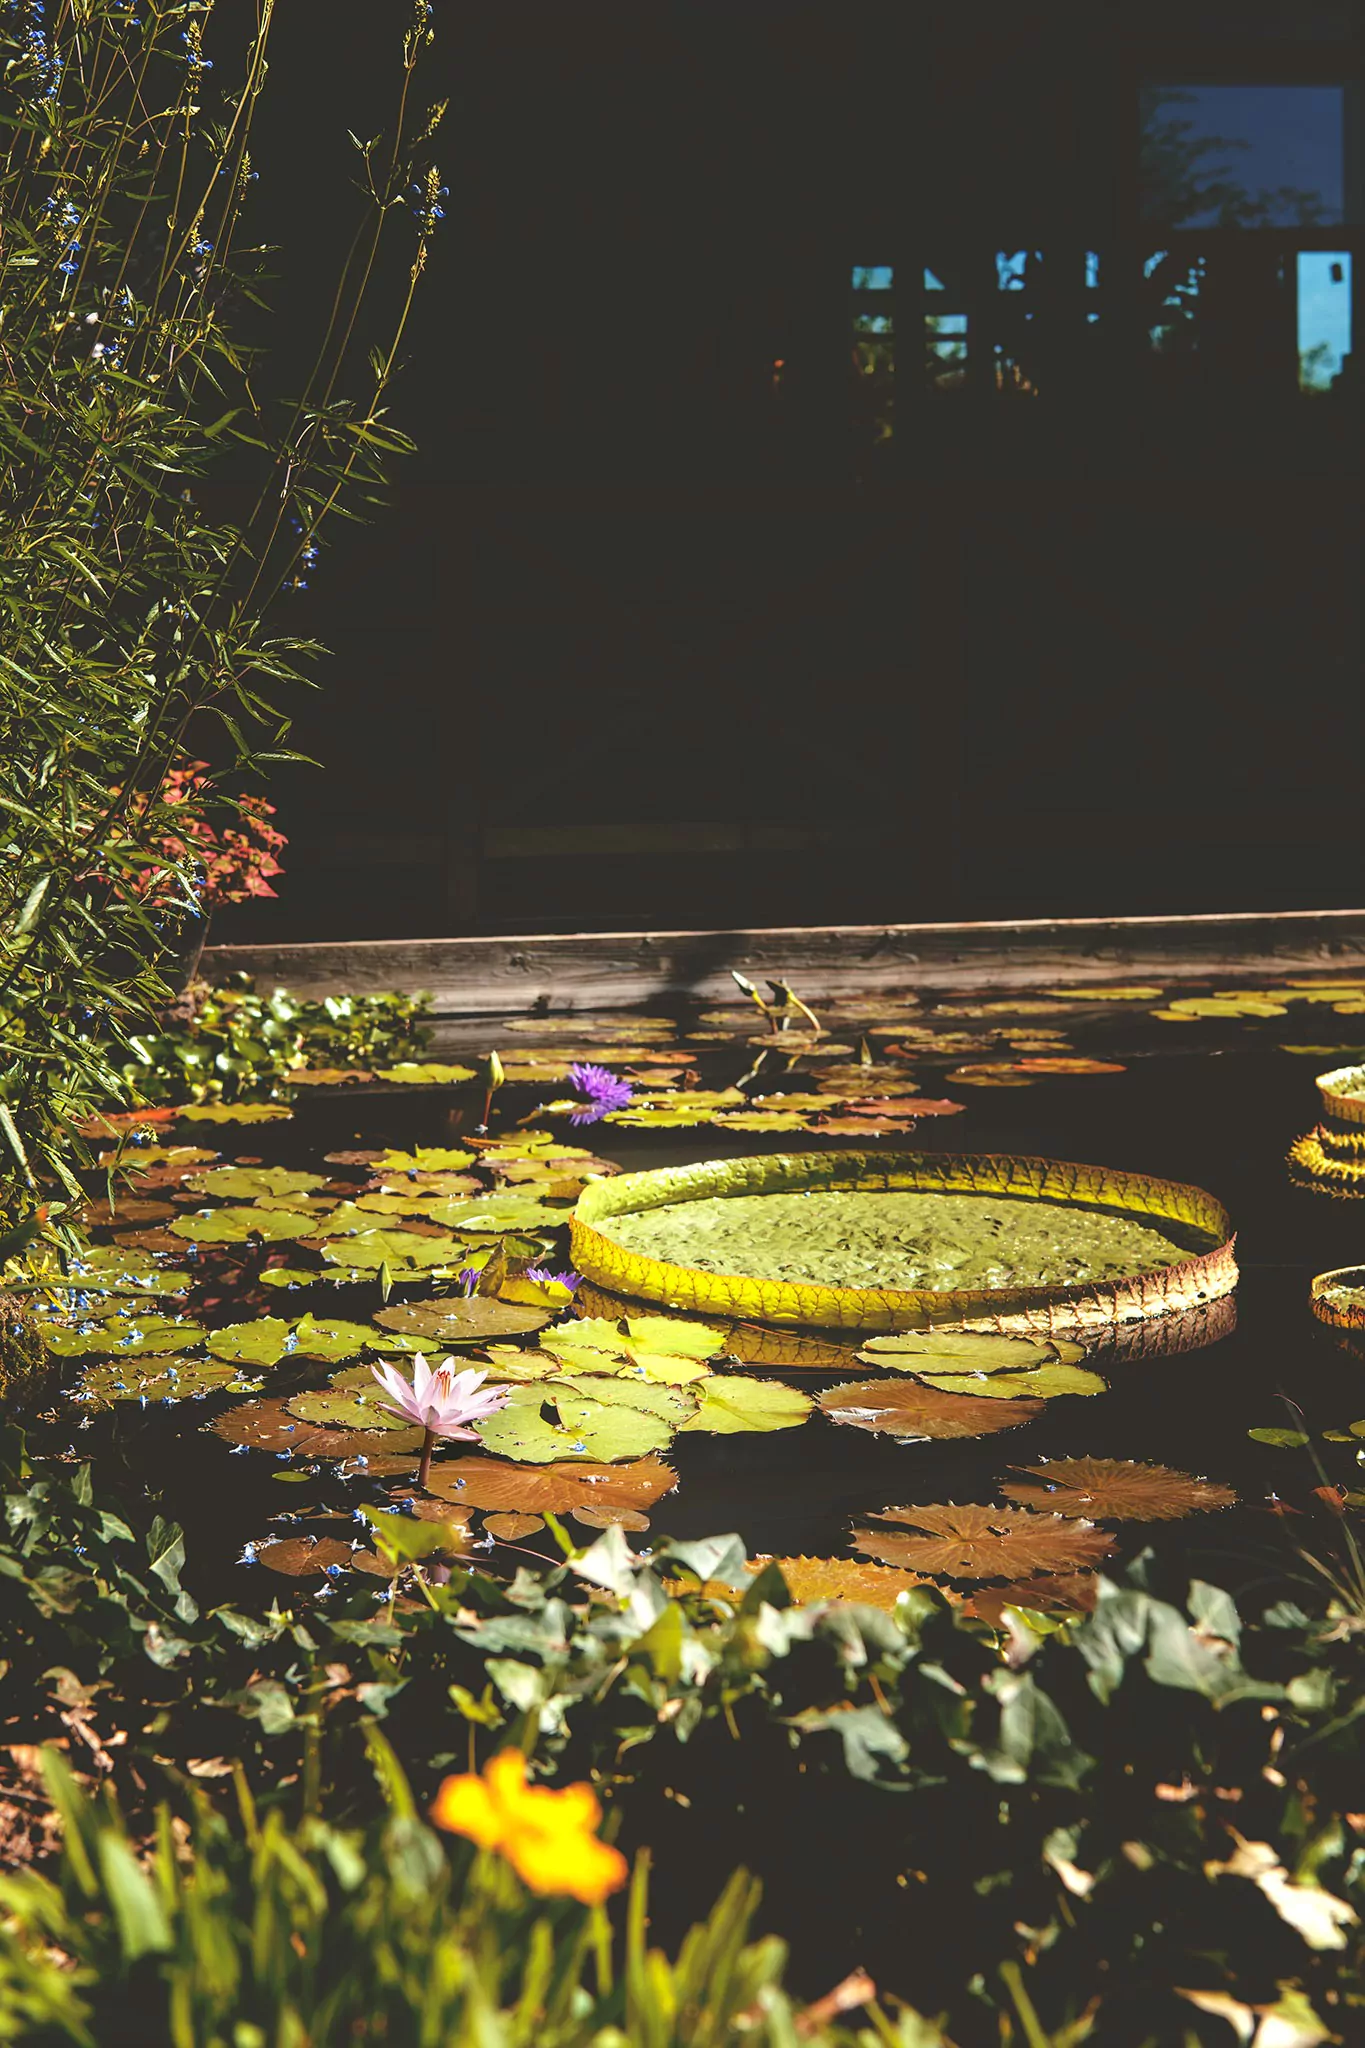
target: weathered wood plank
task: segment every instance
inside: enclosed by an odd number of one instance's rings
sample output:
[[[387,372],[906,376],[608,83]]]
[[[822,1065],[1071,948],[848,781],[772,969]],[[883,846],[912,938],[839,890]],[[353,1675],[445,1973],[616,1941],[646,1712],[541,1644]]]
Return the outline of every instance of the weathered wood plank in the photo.
[[[431,991],[437,1014],[457,1016],[624,1006],[685,992],[710,1000],[734,997],[731,966],[753,978],[788,977],[811,999],[858,990],[947,986],[1008,989],[1045,981],[1097,981],[1151,977],[1161,981],[1365,969],[1365,910],[732,931],[552,935],[214,947],[204,954],[204,971],[214,977],[245,970],[260,982],[312,994],[398,989]]]

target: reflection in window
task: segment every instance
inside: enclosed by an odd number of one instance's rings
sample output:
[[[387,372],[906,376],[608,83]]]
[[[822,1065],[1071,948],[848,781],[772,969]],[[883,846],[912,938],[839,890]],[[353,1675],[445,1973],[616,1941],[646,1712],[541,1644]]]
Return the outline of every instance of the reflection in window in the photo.
[[[1206,274],[1206,258],[1175,256],[1161,250],[1144,261],[1143,276],[1149,286],[1148,338],[1152,349],[1163,356],[1187,355],[1199,346],[1198,299]]]
[[[1152,85],[1141,92],[1140,207],[1145,221],[1181,228],[1305,226],[1340,222],[1343,218],[1344,92],[1336,85]]]
[[[923,272],[923,287],[925,291],[935,290],[939,291],[947,289],[942,281],[932,269],[925,268]]]
[[[1037,266],[1042,262],[1042,251],[1021,251],[1016,254],[997,252],[995,259],[998,289],[1002,291],[1023,291],[1030,281],[1030,265]]]
[[[885,299],[869,296],[892,293],[894,286],[894,267],[889,265],[853,265],[851,272],[852,294],[852,365],[855,381],[861,440],[874,447],[891,441],[894,421],[894,316]]]
[[[941,391],[961,390],[966,380],[968,345],[968,323],[966,314],[925,315],[926,366],[931,387]]]
[[[1351,297],[1351,256],[1347,252],[1300,251],[1297,258],[1297,337],[1300,389],[1314,394],[1330,391],[1341,376],[1352,351]]]

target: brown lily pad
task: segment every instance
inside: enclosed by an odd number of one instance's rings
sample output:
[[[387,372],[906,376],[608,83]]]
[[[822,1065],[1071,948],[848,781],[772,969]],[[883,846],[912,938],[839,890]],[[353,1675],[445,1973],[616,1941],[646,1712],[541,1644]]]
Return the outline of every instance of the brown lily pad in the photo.
[[[511,1541],[544,1530],[545,1524],[542,1515],[525,1512],[503,1512],[486,1515],[482,1524],[484,1532],[501,1541]]]
[[[1035,1483],[1025,1480],[1002,1484],[1001,1491],[1018,1504],[1098,1521],[1121,1520],[1157,1521],[1178,1519],[1195,1512],[1224,1508],[1236,1504],[1239,1495],[1231,1488],[1161,1465],[1109,1459],[1076,1458],[1054,1460],[1018,1469],[1032,1475]]]
[[[854,1548],[885,1563],[956,1579],[1006,1579],[1077,1572],[1097,1566],[1114,1548],[1113,1539],[1090,1523],[1057,1514],[1042,1514],[1026,1508],[1002,1508],[990,1505],[948,1503],[887,1509],[873,1519],[895,1525],[888,1529],[858,1528],[854,1533]]]
[[[842,1558],[819,1558],[803,1556],[774,1558],[760,1557],[751,1561],[748,1568],[757,1572],[773,1562],[778,1566],[795,1602],[802,1604],[828,1600],[857,1603],[892,1610],[901,1593],[933,1582],[918,1573]]]
[[[1042,1576],[1008,1585],[978,1589],[967,1598],[964,1612],[999,1626],[1006,1606],[1022,1608],[1056,1617],[1073,1616],[1092,1612],[1096,1604],[1098,1581],[1094,1573],[1078,1572],[1068,1577]]]
[[[462,1505],[496,1511],[566,1513],[580,1507],[646,1509],[677,1485],[677,1475],[657,1457],[649,1456],[631,1463],[614,1465],[587,1462],[555,1463],[534,1466],[465,1456],[433,1465],[429,1481],[430,1493]]]
[[[323,1572],[329,1566],[349,1566],[352,1560],[351,1545],[334,1538],[299,1536],[272,1541],[256,1550],[256,1560],[270,1569],[288,1576],[299,1577]]]
[[[600,1530],[613,1526],[635,1533],[646,1531],[651,1526],[649,1517],[636,1509],[628,1507],[581,1506],[568,1510],[575,1521],[589,1528]]]
[[[207,1426],[211,1431],[229,1442],[272,1453],[287,1451],[301,1457],[351,1459],[379,1452],[392,1456],[419,1453],[424,1437],[423,1430],[362,1430],[330,1428],[303,1421],[290,1412],[284,1399],[268,1399],[244,1403],[224,1413]]]
[[[1000,1399],[940,1391],[917,1382],[878,1380],[842,1384],[819,1395],[819,1407],[833,1421],[904,1438],[939,1439],[979,1436],[1027,1424],[1043,1412],[1041,1400],[1023,1398]]]

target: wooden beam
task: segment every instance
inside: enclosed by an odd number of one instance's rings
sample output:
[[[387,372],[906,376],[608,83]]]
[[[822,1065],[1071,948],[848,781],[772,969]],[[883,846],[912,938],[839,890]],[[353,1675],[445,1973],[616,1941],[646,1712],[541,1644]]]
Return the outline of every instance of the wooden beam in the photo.
[[[280,985],[305,995],[397,989],[430,991],[437,1015],[472,1016],[627,1006],[682,994],[734,1000],[732,967],[759,981],[768,975],[790,979],[807,998],[894,988],[1020,988],[1044,982],[1228,979],[1365,969],[1365,910],[729,931],[547,935],[212,947],[205,952],[202,970],[214,980],[244,970],[263,986]]]

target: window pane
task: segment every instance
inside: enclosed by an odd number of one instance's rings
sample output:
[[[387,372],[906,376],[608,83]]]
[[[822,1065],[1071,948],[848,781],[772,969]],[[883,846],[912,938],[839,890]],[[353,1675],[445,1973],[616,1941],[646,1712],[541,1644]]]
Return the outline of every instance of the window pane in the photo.
[[[1340,223],[1343,216],[1343,89],[1338,86],[1199,86],[1161,85],[1145,88],[1141,95],[1140,207],[1143,219],[1173,227],[1267,227]]]
[[[1300,251],[1297,260],[1297,314],[1300,388],[1311,393],[1330,390],[1352,348],[1351,315],[1351,256],[1347,252]]]

